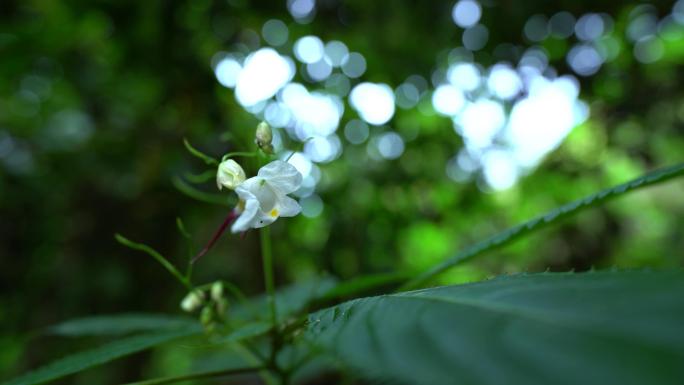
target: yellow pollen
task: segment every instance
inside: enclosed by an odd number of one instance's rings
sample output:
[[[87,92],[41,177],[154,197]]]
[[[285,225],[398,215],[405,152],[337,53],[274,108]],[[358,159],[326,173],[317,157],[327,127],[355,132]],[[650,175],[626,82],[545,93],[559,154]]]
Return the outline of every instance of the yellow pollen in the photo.
[[[270,213],[270,214],[272,217],[276,217],[278,214],[278,210],[276,209],[272,209]]]

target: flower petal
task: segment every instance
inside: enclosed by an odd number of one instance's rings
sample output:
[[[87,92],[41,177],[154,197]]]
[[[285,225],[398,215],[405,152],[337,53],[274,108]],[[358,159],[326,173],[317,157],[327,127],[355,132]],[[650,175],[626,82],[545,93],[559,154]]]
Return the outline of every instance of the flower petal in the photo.
[[[240,215],[233,224],[231,228],[231,233],[237,233],[246,231],[251,228],[256,227],[252,224],[258,220],[259,210],[259,202],[252,195],[252,199],[246,199],[244,209]]]
[[[279,217],[277,216],[273,216],[268,213],[259,212],[253,223],[253,228],[261,228],[269,225],[273,223]]]
[[[296,168],[290,164],[281,160],[276,160],[262,167],[258,172],[258,176],[265,179],[273,188],[278,193],[287,194],[296,191],[301,185],[303,177]]]
[[[253,191],[257,188],[260,183],[262,179],[257,177],[253,177],[246,180],[238,186],[236,187],[235,191],[238,196],[245,201],[249,199],[255,198]]]
[[[283,196],[283,197],[279,199],[277,205],[279,209],[279,215],[285,217],[293,217],[297,215],[301,212],[301,207],[297,201],[287,196]]]

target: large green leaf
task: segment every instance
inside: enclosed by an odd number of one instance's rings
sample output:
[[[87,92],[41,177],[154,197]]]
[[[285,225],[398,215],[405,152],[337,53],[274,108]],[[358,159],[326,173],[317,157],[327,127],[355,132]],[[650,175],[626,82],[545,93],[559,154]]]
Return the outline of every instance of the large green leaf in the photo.
[[[473,284],[443,287],[355,300],[311,314],[306,336],[322,346],[335,352],[347,364],[369,378],[417,385],[468,384],[620,384],[679,384],[684,377],[684,271],[671,272],[630,271],[626,272],[556,273],[511,276]]]
[[[684,162],[675,165],[650,172],[626,183],[609,188],[559,207],[543,215],[511,228],[475,244],[430,268],[404,285],[401,289],[406,290],[417,288],[434,277],[449,269],[495,248],[501,247],[531,233],[539,230],[588,208],[596,206],[606,201],[645,187],[664,182],[684,174]]]
[[[75,319],[63,322],[48,328],[47,332],[51,334],[74,337],[83,336],[113,336],[145,331],[159,331],[177,329],[185,327],[192,327],[197,325],[198,321],[187,317],[172,316],[160,314],[129,313],[127,314],[121,314],[97,316]]]
[[[71,355],[1,384],[0,385],[29,385],[38,384],[57,379],[113,360],[131,354],[180,338],[198,334],[202,332],[200,326],[192,326],[179,329],[128,337],[88,350]]]

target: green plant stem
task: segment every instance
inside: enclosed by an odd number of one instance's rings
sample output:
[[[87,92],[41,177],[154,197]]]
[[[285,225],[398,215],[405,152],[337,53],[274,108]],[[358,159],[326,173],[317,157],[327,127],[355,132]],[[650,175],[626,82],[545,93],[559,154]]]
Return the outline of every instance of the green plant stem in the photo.
[[[121,244],[130,248],[144,252],[151,256],[161,264],[165,268],[182,284],[189,290],[192,290],[192,286],[188,278],[184,276],[178,271],[174,265],[165,258],[158,252],[145,244],[137,243],[130,240],[117,233],[114,238]]]
[[[274,330],[277,323],[277,316],[275,298],[274,276],[273,269],[272,248],[270,234],[270,227],[264,227],[260,229],[261,250],[263,263],[264,279],[270,313],[270,317]]]
[[[247,360],[253,363],[257,363],[263,367],[259,370],[259,374],[263,381],[268,385],[276,385],[276,380],[272,373],[268,369],[266,365],[266,361],[258,351],[257,349],[245,341],[243,342],[238,342],[234,343],[233,347],[236,352]]]
[[[279,367],[276,361],[278,352],[281,345],[281,337],[279,333],[277,322],[277,313],[275,295],[273,261],[271,240],[269,227],[265,227],[260,230],[262,257],[263,261],[264,277],[270,314],[272,328],[271,333],[271,345],[270,354],[267,363],[269,369],[278,374],[281,380],[279,384],[284,385],[288,383],[288,374]]]
[[[224,161],[232,157],[252,157],[257,156],[257,152],[231,152],[226,154],[222,157],[222,161]]]
[[[202,160],[208,165],[218,165],[219,163],[217,160],[212,157],[205,154],[193,147],[185,137],[183,140],[184,145],[190,154]]]
[[[239,368],[215,371],[210,371],[178,376],[165,377],[154,379],[130,383],[125,385],[152,385],[169,384],[184,381],[220,377],[255,372],[262,370],[265,367],[255,367]]]
[[[199,174],[187,173],[183,173],[186,180],[193,184],[199,184],[204,183],[216,178],[216,169],[210,169]]]

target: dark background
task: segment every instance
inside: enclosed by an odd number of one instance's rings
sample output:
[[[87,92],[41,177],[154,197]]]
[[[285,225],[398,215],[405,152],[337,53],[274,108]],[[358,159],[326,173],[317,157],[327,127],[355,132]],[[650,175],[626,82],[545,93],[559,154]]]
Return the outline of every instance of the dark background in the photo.
[[[244,151],[259,120],[236,103],[233,91],[216,82],[211,60],[218,51],[251,51],[267,43],[253,40],[268,19],[279,18],[289,26],[289,42],[278,50],[290,56],[293,41],[309,33],[327,40],[340,40],[365,56],[369,68],[360,80],[398,85],[412,73],[429,78],[434,69],[445,66],[448,50],[460,45],[462,30],[451,21],[452,1],[317,1],[315,15],[305,24],[292,19],[285,1],[0,1],[0,343],[0,378],[6,378],[89,343],[34,337],[33,333],[50,324],[80,316],[133,311],[177,313],[184,290],[149,257],[120,246],[112,237],[117,232],[152,246],[180,265],[186,262],[185,244],[176,229],[176,217],[182,218],[198,244],[207,240],[229,208],[195,201],[173,188],[172,177],[207,169],[183,149],[182,137],[216,158],[229,151]],[[576,17],[589,12],[607,13],[614,22],[611,34],[621,48],[617,57],[591,76],[578,76],[582,98],[590,107],[589,119],[574,129],[563,144],[511,189],[495,193],[483,188],[477,176],[459,184],[446,177],[445,165],[463,145],[448,118],[400,108],[390,123],[402,136],[420,130],[398,160],[368,160],[364,148],[342,140],[344,152],[337,160],[320,165],[323,178],[317,189],[325,207],[318,217],[281,220],[273,226],[278,284],[283,284],[326,272],[343,279],[367,273],[426,268],[468,244],[562,204],[684,158],[684,92],[680,86],[684,56],[684,27],[672,20],[672,2],[660,1],[639,9],[636,2],[606,1],[538,1],[484,1],[482,22],[489,30],[488,43],[473,56],[483,67],[496,63],[495,48],[504,42],[523,48],[541,44],[558,74],[574,74],[565,58],[577,38],[550,37],[539,43],[530,42],[522,32],[530,16],[568,11]],[[472,281],[503,273],[528,271],[683,265],[684,184],[680,181],[641,192],[585,213],[445,275],[439,283]],[[197,282],[229,278],[250,294],[263,291],[257,235],[252,232],[245,237],[227,236],[197,265]],[[86,373],[64,383],[113,383],[176,370],[175,354],[163,351],[136,357]],[[651,63],[640,63],[633,55],[634,43],[625,36],[635,11],[654,15],[661,23],[656,33],[665,48],[661,58]],[[357,117],[355,110],[346,107],[340,126]],[[318,86],[297,75],[296,79],[314,89]],[[198,188],[215,193],[212,181]]]

